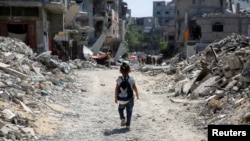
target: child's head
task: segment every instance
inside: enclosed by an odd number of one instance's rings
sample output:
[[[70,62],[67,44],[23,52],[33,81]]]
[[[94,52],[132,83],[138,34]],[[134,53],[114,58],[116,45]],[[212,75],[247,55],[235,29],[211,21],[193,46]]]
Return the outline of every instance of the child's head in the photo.
[[[130,66],[126,63],[124,61],[120,67],[120,73],[125,74],[127,74],[131,71]]]

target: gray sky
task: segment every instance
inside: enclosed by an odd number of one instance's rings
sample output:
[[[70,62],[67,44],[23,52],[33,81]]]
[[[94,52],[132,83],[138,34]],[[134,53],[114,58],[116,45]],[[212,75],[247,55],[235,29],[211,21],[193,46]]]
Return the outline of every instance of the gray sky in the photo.
[[[145,17],[152,16],[153,12],[152,9],[153,11],[153,1],[164,1],[164,0],[124,0],[122,1],[127,2],[128,6],[128,8],[132,10],[132,17]],[[165,0],[167,2],[171,1],[169,0]]]

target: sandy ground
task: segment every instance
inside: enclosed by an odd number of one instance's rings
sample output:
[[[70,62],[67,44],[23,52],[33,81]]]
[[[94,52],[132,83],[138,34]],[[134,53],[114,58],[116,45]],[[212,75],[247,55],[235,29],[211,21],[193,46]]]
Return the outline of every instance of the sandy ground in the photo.
[[[120,126],[120,122],[117,109],[118,105],[114,101],[114,97],[115,81],[118,75],[120,75],[119,71],[116,67],[111,69],[89,70],[77,70],[75,73],[79,76],[77,82],[79,82],[79,86],[82,87],[82,91],[77,94],[62,96],[56,100],[66,109],[72,110],[72,113],[78,113],[75,115],[66,115],[60,118],[57,118],[56,122],[51,121],[50,123],[54,123],[60,128],[57,134],[53,136],[47,136],[43,138],[43,140],[64,141],[145,141],[205,141],[207,138],[204,131],[206,129],[199,129],[195,127],[193,122],[198,114],[190,112],[193,110],[186,110],[188,109],[184,103],[172,103],[170,100],[172,94],[164,93],[153,93],[153,90],[159,81],[156,80],[165,79],[170,79],[164,74],[159,74],[155,76],[150,76],[133,70],[130,75],[135,77],[140,96],[140,100],[135,100],[135,104],[132,117],[131,130],[129,131]]]

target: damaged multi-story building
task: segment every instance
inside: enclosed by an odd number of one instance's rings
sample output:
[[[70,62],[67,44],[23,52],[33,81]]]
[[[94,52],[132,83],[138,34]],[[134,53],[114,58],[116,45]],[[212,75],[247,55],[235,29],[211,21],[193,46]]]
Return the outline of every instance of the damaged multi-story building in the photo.
[[[161,27],[162,27],[163,35],[164,36],[163,38],[168,42],[169,52],[170,50],[169,54],[173,54],[173,53],[175,46],[174,42],[175,34],[175,25],[174,21],[175,17],[175,9],[176,7],[174,2],[173,1],[169,2],[163,1],[154,1],[153,4],[153,16],[157,18]]]
[[[20,39],[28,45],[34,50],[39,51],[46,51],[50,50],[54,54],[68,56],[66,59],[72,58],[70,59],[80,58],[80,54],[82,53],[82,45],[92,49],[93,53],[97,54],[102,49],[117,51],[120,44],[124,39],[126,30],[127,18],[130,14],[128,13],[127,4],[121,0],[0,0],[0,35],[12,37]],[[112,42],[116,41],[116,48],[112,48]]]
[[[28,45],[35,51],[41,51],[48,50],[52,47],[50,42],[53,37],[53,35],[60,31],[63,31],[64,27],[64,14],[67,10],[69,2],[68,0],[0,0],[0,36],[7,36],[20,39]]]
[[[175,17],[174,22],[171,23],[175,25],[175,35],[174,42],[178,52],[186,51],[185,45],[184,42],[188,40],[188,41],[193,40],[198,40],[202,39],[202,37],[207,35],[201,35],[201,26],[197,25],[196,21],[196,17],[204,14],[213,13],[222,13],[225,11],[226,5],[226,0],[176,0],[172,0],[175,4]],[[185,36],[185,31],[188,31],[188,35],[186,34]]]
[[[173,3],[171,2],[167,3],[166,1],[153,1],[153,17],[157,18],[160,26],[167,26],[169,22],[170,21],[174,19],[175,13],[175,6],[171,4]]]
[[[243,14],[239,11],[243,11],[247,9],[247,7],[243,8],[249,1],[237,0],[176,0],[172,0],[171,3],[175,5],[175,19],[169,22],[165,32],[166,38],[168,42],[176,48],[177,52],[186,52],[187,56],[191,56],[199,51],[203,49],[210,43],[217,41],[233,33],[245,35],[249,35],[249,27],[250,22],[248,16]]]
[[[80,46],[84,45],[88,47],[92,50],[94,54],[98,54],[100,50],[101,51],[106,52],[111,52],[113,56],[115,55],[121,42],[125,40],[126,25],[128,24],[126,21],[127,17],[131,15],[127,11],[127,4],[121,0],[77,0],[71,2],[69,8],[68,12],[66,14],[66,18],[65,27],[72,30],[77,29],[82,37],[84,36],[84,40],[85,40],[84,44],[80,44]]]

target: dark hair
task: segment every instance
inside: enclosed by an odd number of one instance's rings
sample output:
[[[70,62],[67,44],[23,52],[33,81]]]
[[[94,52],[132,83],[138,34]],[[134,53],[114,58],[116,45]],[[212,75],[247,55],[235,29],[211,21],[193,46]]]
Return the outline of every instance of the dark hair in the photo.
[[[126,63],[124,61],[120,67],[120,71],[123,75],[125,73],[129,73],[131,71],[130,66]]]

